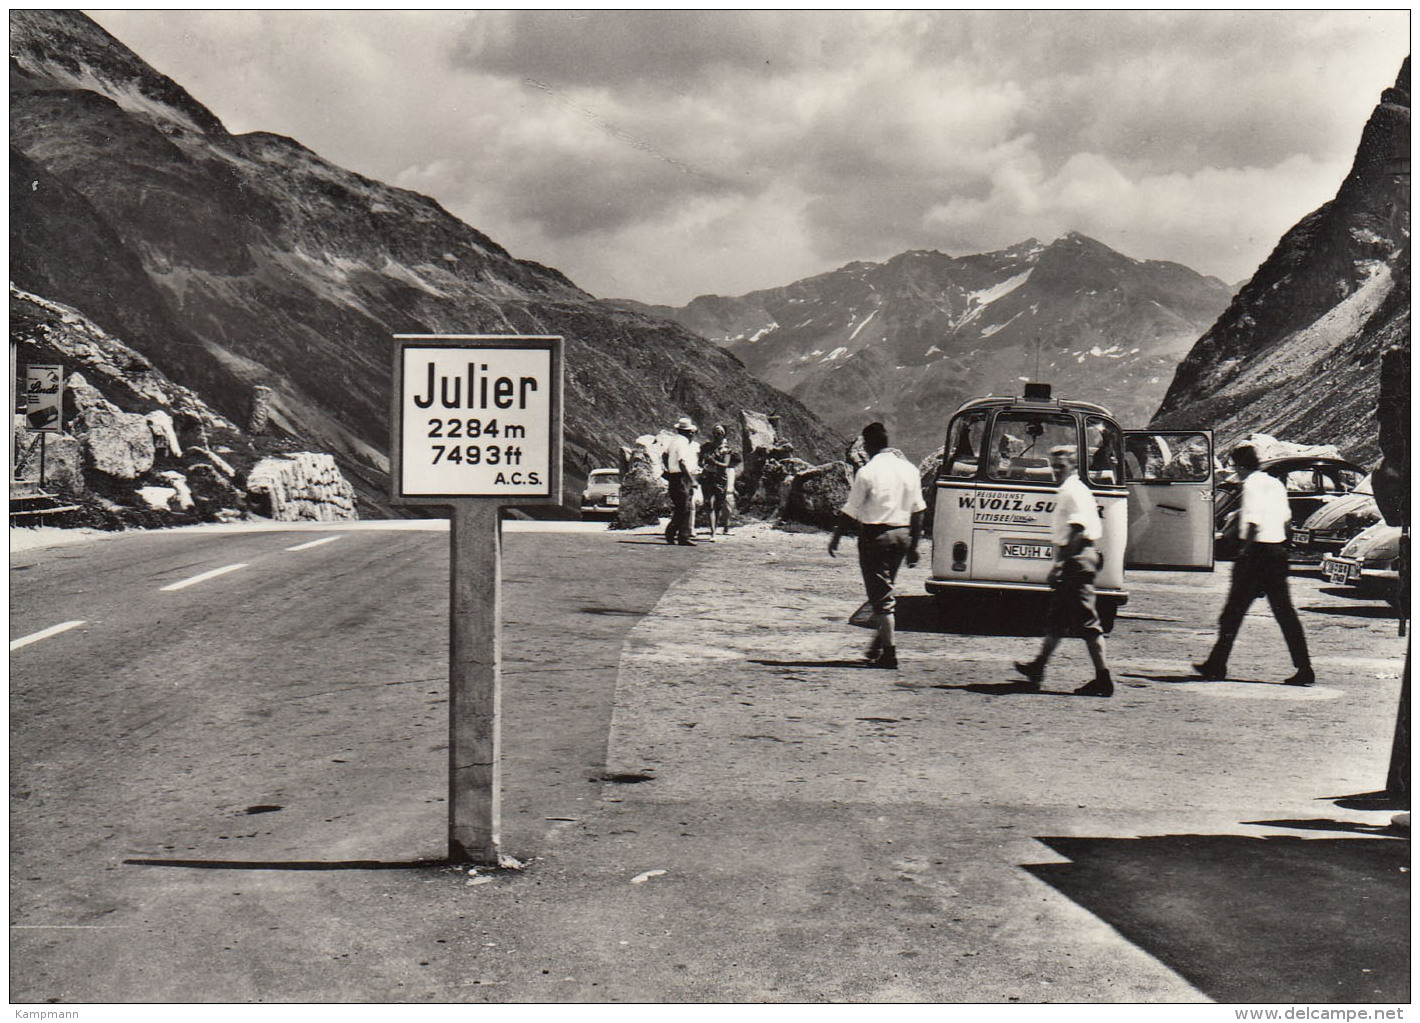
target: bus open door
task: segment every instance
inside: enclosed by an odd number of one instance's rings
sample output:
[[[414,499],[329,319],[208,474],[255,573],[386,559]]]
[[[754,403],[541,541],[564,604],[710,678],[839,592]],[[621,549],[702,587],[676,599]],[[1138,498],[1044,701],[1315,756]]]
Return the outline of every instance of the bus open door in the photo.
[[[1212,433],[1205,430],[1179,431],[1124,430],[1125,482],[1128,493],[1128,527],[1125,560],[1126,568],[1212,571],[1214,564],[1214,465]]]

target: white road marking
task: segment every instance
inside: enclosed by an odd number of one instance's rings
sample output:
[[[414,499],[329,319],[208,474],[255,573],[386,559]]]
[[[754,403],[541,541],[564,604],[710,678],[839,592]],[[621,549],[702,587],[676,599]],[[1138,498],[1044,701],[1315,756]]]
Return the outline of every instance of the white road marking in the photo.
[[[86,623],[84,620],[75,620],[62,623],[10,642],[8,650],[13,651],[25,646],[61,633]]]
[[[56,925],[9,925],[10,929],[127,929],[128,925]]]
[[[179,582],[159,588],[164,592],[179,590],[191,585],[246,567],[246,563],[238,563],[209,571]]]
[[[296,545],[285,549],[288,552],[300,551],[322,545],[340,539],[340,536],[332,536]]]

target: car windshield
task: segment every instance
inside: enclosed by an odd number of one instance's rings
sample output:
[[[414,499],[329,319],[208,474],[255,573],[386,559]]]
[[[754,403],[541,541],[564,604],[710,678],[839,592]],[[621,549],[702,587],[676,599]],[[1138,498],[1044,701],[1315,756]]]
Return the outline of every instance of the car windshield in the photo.
[[[617,484],[620,482],[619,473],[615,471],[603,471],[599,470],[592,473],[588,482],[598,484]]]

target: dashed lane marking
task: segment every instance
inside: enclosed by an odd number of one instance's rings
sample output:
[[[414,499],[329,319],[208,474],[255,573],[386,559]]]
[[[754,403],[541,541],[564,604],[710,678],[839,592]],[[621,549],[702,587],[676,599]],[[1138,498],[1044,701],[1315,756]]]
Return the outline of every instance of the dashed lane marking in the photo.
[[[246,563],[238,563],[209,571],[176,583],[161,587],[159,591],[168,592],[175,591],[239,569],[247,567]]]
[[[11,641],[8,648],[12,652],[20,648],[64,632],[75,627],[85,624],[86,620],[73,620],[56,625],[24,637]]]
[[[285,549],[286,551],[291,552],[299,551],[319,546],[340,539],[340,536],[331,536],[320,539],[296,545]]]

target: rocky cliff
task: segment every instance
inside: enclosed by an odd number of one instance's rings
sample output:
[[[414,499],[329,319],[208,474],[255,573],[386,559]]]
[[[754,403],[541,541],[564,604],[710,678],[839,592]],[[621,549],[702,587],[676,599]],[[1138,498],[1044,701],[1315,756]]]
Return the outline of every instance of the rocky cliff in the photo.
[[[766,381],[791,392],[843,434],[852,435],[866,422],[878,418],[889,424],[894,440],[916,458],[941,445],[947,417],[963,400],[989,393],[1015,394],[1025,379],[1049,380],[1057,393],[1106,404],[1126,425],[1142,425],[1155,409],[1179,360],[1229,301],[1229,287],[1175,263],[1131,259],[1086,236],[1073,232],[1047,245],[1031,240],[997,252],[955,257],[934,251],[909,251],[882,263],[854,262],[830,273],[739,297],[702,296],[683,308],[648,307],[723,345]]]
[[[51,521],[104,527],[159,526],[232,519],[251,514],[279,520],[316,519],[325,521],[357,517],[354,490],[329,455],[298,451],[295,439],[274,435],[253,436],[208,406],[194,390],[173,382],[147,358],[72,309],[9,286],[10,334],[17,365],[59,365],[65,367],[63,397],[56,433],[31,431],[25,415],[16,415],[12,427],[17,453],[14,479],[39,484],[44,492],[59,492],[70,511]]]
[[[1217,430],[1221,448],[1254,431],[1310,444],[1332,444],[1354,461],[1369,463],[1378,456],[1377,421],[1380,352],[1395,346],[1408,350],[1410,330],[1410,224],[1409,209],[1410,73],[1407,59],[1393,88],[1386,89],[1363,131],[1353,165],[1334,198],[1288,231],[1262,266],[1180,364],[1153,422],[1160,426],[1206,425]]]
[[[741,408],[776,410],[799,449],[827,456],[842,446],[838,437],[799,402],[754,379],[735,357],[676,324],[598,302],[555,270],[519,259],[427,198],[338,168],[291,139],[261,132],[234,136],[202,105],[77,11],[10,13],[11,279],[24,290],[77,308],[235,423],[244,424],[255,386],[267,387],[272,430],[337,456],[369,513],[385,512],[391,343],[394,333],[534,333],[566,336],[565,487],[573,495],[592,466],[615,465],[620,446],[681,416],[734,423]]]

